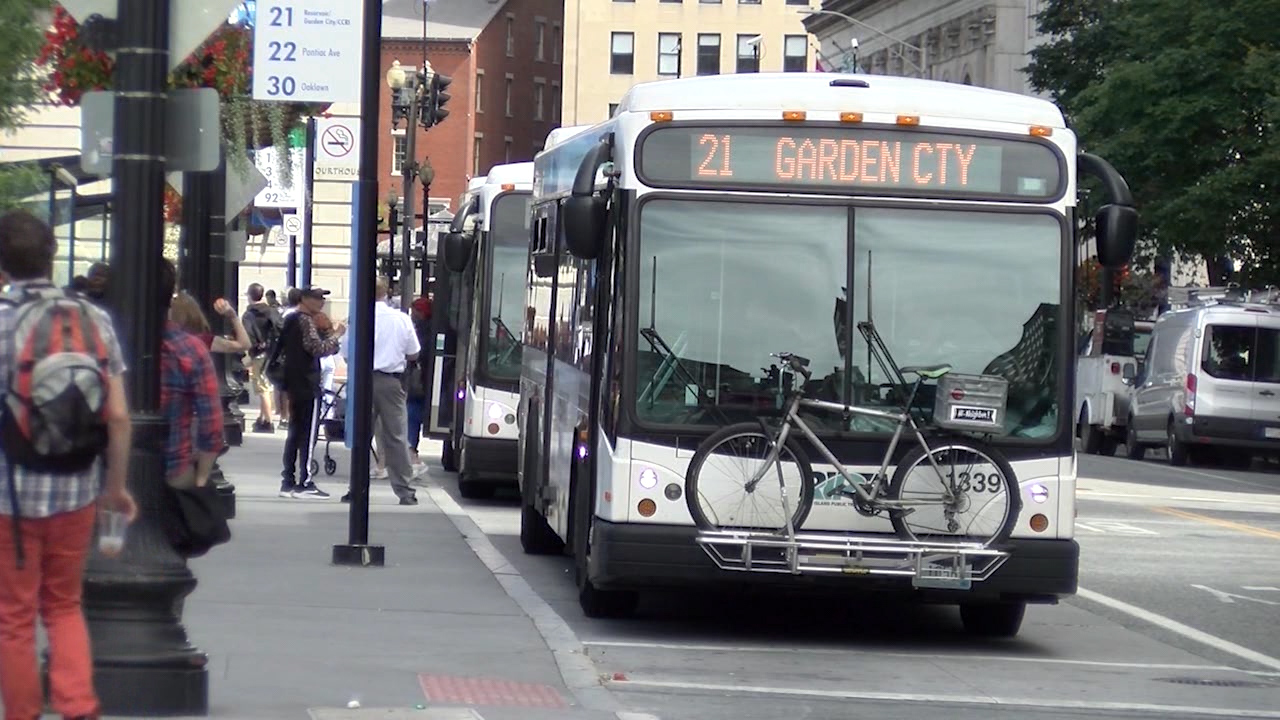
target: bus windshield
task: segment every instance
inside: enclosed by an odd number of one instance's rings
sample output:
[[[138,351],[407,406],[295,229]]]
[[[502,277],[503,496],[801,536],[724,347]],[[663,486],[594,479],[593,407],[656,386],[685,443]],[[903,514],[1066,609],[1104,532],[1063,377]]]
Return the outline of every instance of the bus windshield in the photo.
[[[525,303],[524,290],[529,241],[529,207],[532,196],[528,193],[510,193],[499,197],[493,204],[487,241],[492,249],[491,256],[489,291],[487,295],[487,327],[482,354],[487,374],[494,379],[507,380],[519,380],[521,368],[521,340]]]
[[[783,379],[772,353],[787,351],[809,358],[813,376],[805,390],[810,398],[878,407],[901,403],[892,391],[898,388],[871,357],[855,323],[871,318],[899,366],[949,363],[957,373],[997,375],[1009,380],[1007,430],[1013,437],[1048,438],[1057,430],[1059,376],[1058,359],[1063,219],[1047,212],[992,212],[979,209],[923,209],[804,205],[664,198],[645,201],[640,212],[635,401],[638,420],[651,425],[715,424],[749,419],[778,410]],[[893,428],[885,422],[805,410],[808,422],[827,431],[883,432]],[[916,404],[926,417],[932,412],[934,383],[927,384]]]

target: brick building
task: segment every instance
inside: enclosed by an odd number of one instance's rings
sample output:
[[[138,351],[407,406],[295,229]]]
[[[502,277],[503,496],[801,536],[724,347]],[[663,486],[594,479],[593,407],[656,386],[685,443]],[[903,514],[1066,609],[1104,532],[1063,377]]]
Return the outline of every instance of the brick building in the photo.
[[[542,147],[548,132],[560,124],[562,70],[563,0],[436,0],[430,4],[425,29],[425,52],[434,70],[452,78],[447,120],[426,132],[419,128],[416,140],[419,163],[428,159],[436,174],[430,193],[433,212],[445,208],[453,210],[470,177],[484,174],[495,164],[530,160]],[[407,71],[422,64],[424,43],[423,0],[388,0],[384,6],[381,57],[384,72],[397,59]],[[392,187],[401,188],[400,167],[404,160],[406,126],[391,128],[391,90],[384,85],[379,116],[381,138],[379,157],[380,198]]]

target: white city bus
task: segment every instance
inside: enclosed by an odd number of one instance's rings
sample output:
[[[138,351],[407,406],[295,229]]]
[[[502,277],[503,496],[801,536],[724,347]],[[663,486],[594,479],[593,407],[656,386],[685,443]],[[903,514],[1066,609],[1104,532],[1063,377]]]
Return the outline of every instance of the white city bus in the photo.
[[[495,165],[476,188],[469,189],[456,219],[468,242],[461,246],[446,244],[444,259],[452,283],[459,288],[451,297],[459,299],[447,311],[457,319],[457,338],[450,389],[454,405],[442,452],[442,465],[459,473],[459,493],[467,498],[490,497],[498,486],[517,484],[517,427],[515,421],[521,363],[521,346],[533,162]]]
[[[1098,214],[1100,260],[1115,267],[1131,256],[1137,218],[1127,186],[1109,164],[1079,150],[1057,107],[1041,99],[956,84],[883,76],[787,73],[699,77],[635,85],[622,99],[615,116],[536,156],[520,407],[521,537],[525,552],[573,555],[581,606],[591,617],[629,613],[640,589],[734,582],[905,592],[922,601],[960,604],[965,626],[976,634],[1015,635],[1028,602],[1052,603],[1076,590],[1079,548],[1073,537],[1076,468],[1072,441],[1073,323],[1077,170],[1100,177],[1109,203]],[[894,536],[889,518],[862,516],[842,488],[843,478],[813,451],[816,498],[799,538],[773,537],[800,561],[789,566],[697,531],[683,496],[687,466],[698,444],[720,426],[776,414],[780,399],[776,352],[810,357],[809,397],[848,404],[893,406],[895,375],[873,361],[856,324],[873,321],[899,366],[947,363],[959,374],[999,376],[1008,382],[1003,431],[987,440],[1009,459],[1019,485],[1022,511],[998,558],[960,582],[932,582],[919,563],[922,552]],[[890,433],[881,425],[815,410],[804,417],[845,467],[869,477],[878,470]],[[929,415],[936,385],[928,384],[916,410]]]

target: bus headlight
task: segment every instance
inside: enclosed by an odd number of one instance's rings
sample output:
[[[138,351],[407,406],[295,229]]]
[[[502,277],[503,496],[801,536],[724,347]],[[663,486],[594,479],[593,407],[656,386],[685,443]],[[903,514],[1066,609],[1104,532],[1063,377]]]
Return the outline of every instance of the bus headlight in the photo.
[[[488,406],[487,413],[489,418],[494,421],[500,420],[505,415],[503,408],[497,404],[491,404]]]
[[[1039,504],[1045,503],[1049,497],[1049,490],[1044,484],[1034,484],[1029,489],[1029,493],[1033,501]]]
[[[651,490],[657,487],[658,481],[658,476],[655,470],[646,467],[642,469],[639,474],[638,481],[641,487],[647,490]]]

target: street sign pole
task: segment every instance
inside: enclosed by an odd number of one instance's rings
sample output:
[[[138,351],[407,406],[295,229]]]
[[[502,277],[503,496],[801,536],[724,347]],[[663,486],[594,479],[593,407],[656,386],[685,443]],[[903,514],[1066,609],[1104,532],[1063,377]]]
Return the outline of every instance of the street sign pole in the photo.
[[[310,286],[312,282],[313,242],[313,192],[316,155],[315,147],[316,121],[315,117],[309,117],[306,124],[306,155],[304,163],[305,182],[303,186],[304,200],[302,211],[302,245],[301,282],[302,286]]]

